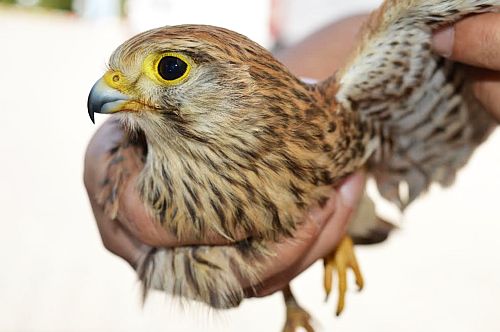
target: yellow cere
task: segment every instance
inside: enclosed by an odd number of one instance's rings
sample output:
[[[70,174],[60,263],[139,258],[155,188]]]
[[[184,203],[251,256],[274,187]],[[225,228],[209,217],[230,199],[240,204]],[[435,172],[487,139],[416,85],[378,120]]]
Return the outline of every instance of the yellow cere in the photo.
[[[112,70],[110,70],[104,74],[104,80],[108,86],[117,90],[121,92],[125,93],[128,87],[128,83],[124,77],[124,75],[118,71]]]
[[[167,52],[157,54],[159,53],[149,55],[145,60],[143,64],[143,72],[151,79],[162,85],[173,86],[177,85],[183,82],[188,76],[191,70],[192,66],[191,61],[187,57],[182,54],[173,52]],[[158,69],[158,65],[163,58],[168,56],[175,57],[181,60],[187,64],[187,68],[184,74],[180,77],[174,80],[166,80],[160,76]]]

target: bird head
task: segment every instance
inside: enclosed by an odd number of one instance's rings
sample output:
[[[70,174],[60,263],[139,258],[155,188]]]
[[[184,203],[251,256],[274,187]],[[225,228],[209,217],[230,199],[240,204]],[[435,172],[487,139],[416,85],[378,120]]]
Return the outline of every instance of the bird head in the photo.
[[[156,29],[137,35],[117,48],[110,58],[108,70],[92,89],[88,101],[89,114],[92,120],[95,113],[112,113],[121,119],[125,127],[144,138],[146,158],[137,186],[142,199],[160,221],[181,239],[184,234],[203,236],[204,228],[230,239],[236,238],[238,234],[250,232],[260,238],[273,238],[279,234],[290,234],[305,207],[323,198],[330,184],[345,173],[330,175],[332,160],[344,161],[328,154],[332,146],[322,143],[326,135],[339,135],[340,130],[327,131],[328,125],[337,125],[327,107],[333,98],[324,98],[318,87],[301,82],[266,50],[240,34],[214,26],[184,25]]]
[[[270,53],[244,36],[222,28],[199,25],[184,25],[160,28],[137,35],[120,46],[111,56],[108,71],[93,87],[88,100],[88,110],[92,121],[95,113],[117,113],[128,127],[142,130],[151,145],[151,140],[159,140],[159,145],[164,145],[166,141],[172,142],[181,135],[198,141],[216,139],[221,133],[230,130],[249,133],[260,130],[259,123],[265,123],[267,108],[272,107],[272,99],[287,98],[278,92],[281,85],[284,90],[289,90],[288,82],[295,79]]]

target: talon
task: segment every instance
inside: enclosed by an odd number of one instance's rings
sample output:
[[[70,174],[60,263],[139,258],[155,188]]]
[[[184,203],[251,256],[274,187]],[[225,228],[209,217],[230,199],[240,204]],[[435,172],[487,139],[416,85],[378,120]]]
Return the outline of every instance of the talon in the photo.
[[[325,256],[324,263],[324,288],[326,296],[325,298],[325,302],[327,301],[331,292],[332,284],[333,280],[333,272],[335,268],[335,262],[329,263],[329,258],[328,260]]]
[[[338,277],[338,286],[339,290],[338,301],[336,312],[337,317],[341,314],[345,305],[345,296],[347,288],[347,268],[351,268],[354,273],[357,286],[359,291],[363,289],[364,283],[363,277],[353,250],[354,245],[350,237],[345,236],[342,240],[336,250],[324,258],[324,265],[325,269],[324,274],[324,287],[327,300],[331,292],[333,271],[336,270]]]

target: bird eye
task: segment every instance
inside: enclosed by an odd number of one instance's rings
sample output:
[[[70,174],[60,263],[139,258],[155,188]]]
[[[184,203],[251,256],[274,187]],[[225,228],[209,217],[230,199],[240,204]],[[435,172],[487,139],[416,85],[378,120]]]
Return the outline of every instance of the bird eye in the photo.
[[[179,80],[187,76],[190,67],[188,63],[179,57],[174,55],[167,55],[162,57],[158,64],[158,74],[165,80],[170,82]]]

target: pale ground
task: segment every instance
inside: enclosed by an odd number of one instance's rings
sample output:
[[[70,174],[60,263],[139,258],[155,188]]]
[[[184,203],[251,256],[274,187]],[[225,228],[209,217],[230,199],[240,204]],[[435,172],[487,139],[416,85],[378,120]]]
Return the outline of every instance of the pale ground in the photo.
[[[125,33],[114,24],[90,24],[66,17],[41,15],[21,15],[0,9],[0,149],[4,160],[0,165],[0,204],[1,208],[0,257],[0,331],[246,331],[279,331],[285,317],[280,295],[245,301],[238,309],[217,313],[195,306],[186,306],[183,311],[162,294],[153,295],[143,310],[140,305],[138,284],[134,274],[127,264],[109,253],[103,248],[88,205],[81,178],[84,149],[95,128],[88,119],[85,105],[88,92],[93,82],[102,74],[107,56],[125,37]],[[325,304],[321,284],[321,264],[316,264],[293,283],[299,299],[314,315],[324,331],[451,331],[458,332],[481,331],[500,332],[500,200],[500,152],[500,130],[478,151],[453,188],[448,190],[435,189],[409,209],[402,228],[385,245],[359,249],[358,254],[367,282],[366,289],[360,294],[350,290],[346,311],[341,318],[333,318],[335,301]],[[105,117],[98,117],[99,124]]]

